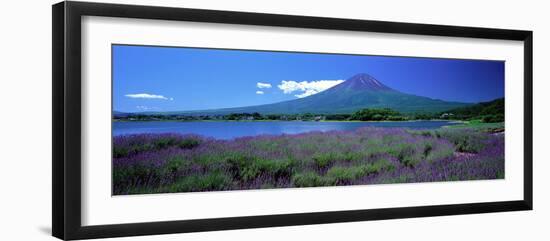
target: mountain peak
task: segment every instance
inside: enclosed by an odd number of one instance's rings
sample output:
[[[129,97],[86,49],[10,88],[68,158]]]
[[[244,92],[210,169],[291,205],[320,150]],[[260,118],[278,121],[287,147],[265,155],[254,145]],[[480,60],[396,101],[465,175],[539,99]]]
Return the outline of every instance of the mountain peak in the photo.
[[[339,89],[343,89],[361,91],[391,91],[393,90],[382,83],[375,78],[368,74],[364,73],[360,73],[353,76],[337,86]]]
[[[350,79],[373,79],[375,78],[370,75],[366,73],[359,73],[349,78]]]
[[[194,111],[193,114],[218,114],[245,113],[252,113],[257,112],[263,114],[295,114],[304,113],[327,114],[350,114],[356,111],[367,108],[389,108],[399,112],[408,113],[427,113],[431,112],[436,113],[450,110],[459,107],[467,106],[469,104],[456,102],[448,102],[404,93],[386,86],[375,78],[365,73],[361,73],[355,75],[343,82],[319,93],[302,98],[269,104],[232,108],[202,111]]]

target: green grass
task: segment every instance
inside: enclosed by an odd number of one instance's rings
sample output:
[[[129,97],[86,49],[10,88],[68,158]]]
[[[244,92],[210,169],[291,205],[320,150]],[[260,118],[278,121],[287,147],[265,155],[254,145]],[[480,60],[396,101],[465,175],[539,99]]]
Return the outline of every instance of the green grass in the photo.
[[[292,173],[293,161],[289,159],[273,160],[256,157],[252,157],[244,155],[238,155],[231,157],[227,158],[226,161],[230,166],[230,170],[233,172],[235,177],[242,180],[247,181],[252,180],[256,178],[262,174],[266,174],[274,177],[275,179],[283,177],[289,177]]]
[[[326,177],[332,180],[334,180],[335,184],[344,183],[348,183],[365,176],[370,174],[379,172],[380,171],[379,167],[371,164],[361,166],[345,167],[336,166],[329,169],[326,174]]]
[[[158,192],[185,192],[194,191],[217,190],[223,190],[224,187],[231,185],[232,179],[231,177],[221,172],[214,172],[202,175],[197,174],[183,177],[179,179],[174,183],[165,188],[161,188]]]
[[[334,181],[330,179],[322,176],[316,173],[316,172],[311,171],[309,172],[299,173],[292,176],[292,183],[297,187],[308,187],[325,186],[332,185],[333,182]]]
[[[487,132],[491,133],[499,131],[504,131],[505,125],[504,127],[504,122],[494,123],[485,123],[480,120],[472,120],[470,121],[462,123],[464,124],[455,125],[445,126],[445,128],[454,129],[461,129],[466,128],[473,129],[477,131]]]

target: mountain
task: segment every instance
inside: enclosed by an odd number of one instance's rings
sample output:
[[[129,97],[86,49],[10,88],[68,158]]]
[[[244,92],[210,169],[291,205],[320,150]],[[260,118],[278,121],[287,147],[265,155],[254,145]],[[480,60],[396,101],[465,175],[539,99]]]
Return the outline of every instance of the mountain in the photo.
[[[363,108],[390,108],[397,111],[405,113],[427,113],[440,112],[451,109],[469,105],[468,103],[450,102],[404,93],[393,89],[385,85],[370,75],[362,73],[358,74],[335,86],[319,93],[303,98],[270,104],[254,106],[187,112],[189,113],[214,114],[245,113],[250,113],[257,112],[263,114],[290,114],[305,113],[328,114],[336,114],[351,113]]]
[[[297,114],[304,113],[327,114],[348,114],[364,108],[389,108],[404,113],[437,113],[448,110],[469,105],[468,103],[451,102],[408,94],[392,89],[373,77],[367,74],[362,73],[354,76],[339,84],[319,93],[298,99],[270,104],[232,108],[216,109],[197,111],[168,112],[156,113],[150,112],[145,114],[176,114],[195,115],[218,114],[243,113],[252,113],[257,112],[261,114]]]

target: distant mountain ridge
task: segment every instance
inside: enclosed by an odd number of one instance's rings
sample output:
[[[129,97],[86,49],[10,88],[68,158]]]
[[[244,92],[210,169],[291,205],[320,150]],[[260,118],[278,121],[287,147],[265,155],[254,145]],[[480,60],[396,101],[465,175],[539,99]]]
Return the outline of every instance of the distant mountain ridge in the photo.
[[[252,113],[257,112],[261,114],[297,114],[304,113],[327,114],[348,114],[364,108],[389,108],[404,113],[434,113],[471,105],[470,103],[451,102],[408,94],[395,90],[385,85],[375,78],[365,73],[361,73],[353,76],[345,81],[322,92],[306,97],[298,99],[263,105],[196,111],[156,112],[154,114],[183,114],[194,115],[217,114],[244,113]]]

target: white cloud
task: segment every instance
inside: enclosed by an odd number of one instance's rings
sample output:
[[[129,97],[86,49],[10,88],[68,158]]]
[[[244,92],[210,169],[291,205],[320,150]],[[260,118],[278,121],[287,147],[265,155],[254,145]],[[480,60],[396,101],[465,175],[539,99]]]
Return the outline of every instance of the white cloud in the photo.
[[[265,94],[264,93],[263,91],[256,91],[256,94],[261,95]]]
[[[316,94],[320,92],[330,88],[345,81],[343,80],[326,80],[306,81],[298,82],[290,80],[283,80],[279,86],[278,84],[278,88],[282,90],[284,94],[289,94],[297,92],[302,92],[295,94],[296,97],[301,98]]]
[[[137,94],[126,94],[125,96],[129,98],[133,98],[150,99],[158,99],[169,100],[173,100],[173,98],[168,98],[162,95],[149,94],[145,93],[141,93]]]
[[[257,85],[257,87],[261,89],[266,88],[272,88],[272,85],[270,83],[266,83],[258,82]]]

